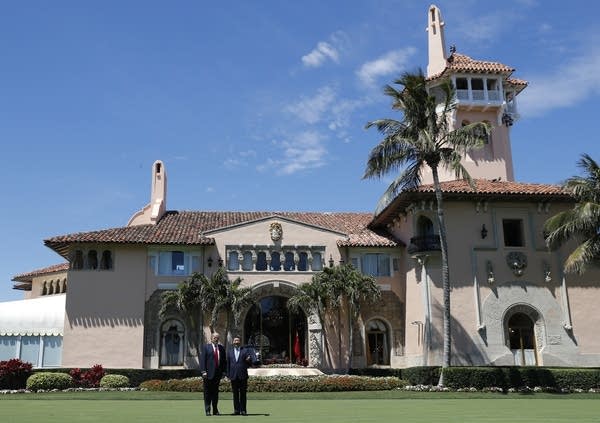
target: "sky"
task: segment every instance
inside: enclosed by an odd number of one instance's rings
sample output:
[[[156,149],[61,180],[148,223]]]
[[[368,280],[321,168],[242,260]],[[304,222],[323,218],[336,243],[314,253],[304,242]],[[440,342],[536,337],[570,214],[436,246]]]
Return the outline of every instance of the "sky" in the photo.
[[[381,89],[404,72],[427,67],[427,13],[430,0],[289,0],[152,1],[30,1],[0,1],[0,227],[2,238],[0,257],[0,302],[20,299],[24,293],[12,289],[13,276],[65,261],[42,242],[56,235],[125,226],[131,216],[149,202],[152,162],[163,160],[168,180],[168,210],[372,211],[393,176],[379,180],[362,180],[368,154],[381,138],[375,129],[365,130],[365,123],[383,117],[401,118]],[[517,69],[512,76],[529,81],[529,87],[519,95],[517,103],[521,117],[510,130],[516,181],[558,184],[579,172],[576,162],[584,152],[600,161],[600,148],[596,138],[597,100],[600,93],[600,26],[597,22],[598,7],[587,1],[506,0],[502,1],[448,0],[434,3],[441,8],[447,45],[475,59],[501,62]]]

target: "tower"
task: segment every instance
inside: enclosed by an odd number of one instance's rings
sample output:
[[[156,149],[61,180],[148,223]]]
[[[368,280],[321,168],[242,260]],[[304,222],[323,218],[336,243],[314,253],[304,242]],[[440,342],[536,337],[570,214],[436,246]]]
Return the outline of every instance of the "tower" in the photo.
[[[456,90],[456,107],[450,117],[453,129],[470,123],[485,122],[491,126],[491,133],[482,149],[470,151],[463,160],[463,164],[473,178],[494,179],[513,181],[514,177],[510,137],[510,128],[519,117],[516,105],[516,97],[527,85],[526,81],[512,78],[513,68],[498,62],[476,60],[466,55],[457,52],[455,47],[450,47],[450,55],[446,56],[444,29],[444,23],[441,19],[441,12],[437,6],[431,5],[428,11],[428,42],[429,62],[427,68],[428,87],[432,92],[446,79],[450,79]],[[456,177],[451,172],[440,171],[440,180],[452,180]],[[430,171],[424,168],[423,183],[431,183],[432,179]]]

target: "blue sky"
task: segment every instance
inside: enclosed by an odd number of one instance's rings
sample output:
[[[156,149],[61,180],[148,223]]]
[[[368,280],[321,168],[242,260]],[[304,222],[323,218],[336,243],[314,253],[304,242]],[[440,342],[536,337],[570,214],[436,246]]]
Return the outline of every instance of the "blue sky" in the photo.
[[[427,12],[430,1],[275,0],[233,1],[42,1],[0,2],[0,177],[2,250],[0,256],[0,301],[19,299],[23,293],[11,289],[14,275],[61,262],[62,258],[43,245],[43,239],[56,235],[121,226],[149,201],[151,166],[156,158],[164,161],[168,177],[168,208],[180,210],[241,210],[372,211],[389,181],[361,181],[368,153],[380,138],[375,130],[364,130],[365,122],[382,117],[398,117],[381,88],[405,71],[427,66]],[[446,24],[446,43],[476,59],[498,61],[516,68],[515,76],[529,81],[530,85],[517,99],[522,118],[511,129],[516,180],[524,182],[557,183],[577,173],[576,161],[584,151],[600,161],[596,132],[597,100],[600,93],[600,34],[596,7],[585,1],[508,0],[501,2],[461,0],[437,2]]]

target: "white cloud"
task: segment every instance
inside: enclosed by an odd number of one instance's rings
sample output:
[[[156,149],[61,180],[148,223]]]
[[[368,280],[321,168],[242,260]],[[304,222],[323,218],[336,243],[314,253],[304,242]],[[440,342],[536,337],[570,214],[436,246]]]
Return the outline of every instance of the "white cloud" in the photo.
[[[342,31],[336,31],[330,36],[328,41],[319,41],[314,49],[309,53],[303,56],[301,59],[304,66],[310,68],[316,68],[322,66],[328,59],[339,64],[340,55],[340,51],[343,50],[348,38],[346,34]]]
[[[289,175],[303,170],[321,167],[325,164],[325,158],[327,154],[327,150],[324,145],[326,137],[316,131],[304,131],[289,138],[283,141],[273,141],[276,146],[275,151],[283,151],[283,156],[279,158],[270,158],[263,164],[257,166],[257,170],[262,171],[270,169],[274,169],[277,174]]]
[[[327,42],[322,41],[317,44],[317,47],[308,54],[302,57],[302,61],[305,67],[320,67],[328,58],[334,62],[339,63],[339,54],[336,48]]]
[[[289,106],[285,109],[303,121],[309,124],[314,124],[322,120],[324,114],[328,111],[336,96],[334,89],[328,86],[324,86],[318,90],[316,95],[312,97],[304,97],[297,103]]]
[[[574,59],[564,65],[556,69],[550,74],[534,76],[529,78],[529,85],[517,99],[517,103],[519,110],[523,115],[538,116],[554,109],[572,106],[589,97],[600,95],[600,74],[598,70],[600,66],[600,51],[587,51],[585,55]]]
[[[376,59],[376,60],[364,63],[356,73],[360,80],[366,85],[370,86],[374,84],[377,78],[400,73],[405,67],[409,59],[416,51],[416,49],[412,47],[391,51]]]

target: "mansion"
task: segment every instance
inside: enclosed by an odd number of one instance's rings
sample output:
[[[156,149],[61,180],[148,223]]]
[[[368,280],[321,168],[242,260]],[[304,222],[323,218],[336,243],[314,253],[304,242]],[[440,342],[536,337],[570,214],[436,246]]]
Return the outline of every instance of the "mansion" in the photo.
[[[0,303],[0,360],[19,356],[39,367],[89,367],[97,363],[107,368],[156,368],[198,367],[198,358],[192,342],[198,335],[206,342],[211,334],[207,324],[201,334],[193,334],[180,314],[159,315],[162,294],[197,272],[210,277],[219,267],[254,291],[257,302],[242,313],[241,342],[259,347],[263,359],[278,363],[301,361],[328,372],[346,368],[348,362],[354,368],[441,365],[443,340],[441,253],[432,176],[424,169],[422,186],[402,192],[376,213],[306,212],[179,211],[167,209],[167,171],[162,161],[151,164],[151,201],[131,217],[124,227],[55,236],[43,242],[63,259],[60,264],[14,276],[14,288],[24,291],[25,300]],[[476,189],[441,172],[448,241],[451,291],[452,365],[600,366],[600,314],[595,313],[600,296],[600,273],[592,270],[582,275],[565,274],[561,266],[569,250],[548,251],[544,241],[544,223],[550,216],[574,206],[575,200],[557,185],[515,182],[509,132],[518,119],[517,98],[528,82],[511,77],[515,69],[497,62],[477,60],[451,49],[447,55],[440,9],[432,5],[427,12],[429,61],[426,75],[431,93],[447,78],[456,86],[456,108],[449,117],[455,127],[474,122],[486,122],[493,128],[484,148],[468,153],[462,161],[475,181]],[[323,321],[309,309],[291,313],[286,304],[298,286],[308,282],[318,271],[348,262],[360,271],[376,278],[383,296],[374,304],[364,304],[349,346],[347,319]],[[225,333],[224,318],[215,329]]]

